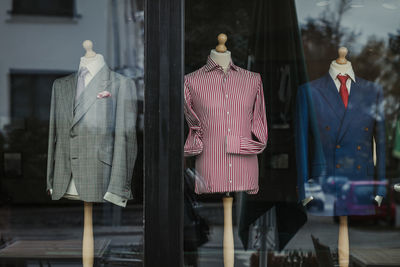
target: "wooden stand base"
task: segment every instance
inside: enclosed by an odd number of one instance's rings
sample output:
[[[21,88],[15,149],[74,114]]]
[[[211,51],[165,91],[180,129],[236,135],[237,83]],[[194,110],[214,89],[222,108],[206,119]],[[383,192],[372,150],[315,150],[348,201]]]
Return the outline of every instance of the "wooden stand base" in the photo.
[[[223,199],[224,215],[224,232],[223,247],[224,263],[224,267],[233,267],[234,265],[234,241],[233,237],[232,216],[232,209],[233,197],[224,197]]]
[[[82,254],[82,259],[83,267],[93,267],[94,261],[94,247],[93,226],[92,217],[93,211],[92,209],[93,205],[92,203],[84,202],[84,229],[83,233]]]
[[[349,245],[348,224],[348,220],[347,216],[340,216],[339,232],[338,241],[338,250],[339,266],[342,267],[348,267],[349,265]]]

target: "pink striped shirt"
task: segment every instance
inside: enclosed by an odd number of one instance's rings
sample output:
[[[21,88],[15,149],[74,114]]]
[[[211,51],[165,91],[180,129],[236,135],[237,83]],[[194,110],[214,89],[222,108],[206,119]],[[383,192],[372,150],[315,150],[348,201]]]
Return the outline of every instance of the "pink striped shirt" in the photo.
[[[185,157],[196,156],[196,174],[195,193],[207,193],[243,191],[255,195],[258,191],[258,162],[257,155],[265,149],[267,142],[268,134],[262,83],[260,75],[238,67],[231,62],[227,73],[209,57],[206,65],[196,71],[185,76],[184,94],[185,98],[184,112],[190,130],[184,148]]]

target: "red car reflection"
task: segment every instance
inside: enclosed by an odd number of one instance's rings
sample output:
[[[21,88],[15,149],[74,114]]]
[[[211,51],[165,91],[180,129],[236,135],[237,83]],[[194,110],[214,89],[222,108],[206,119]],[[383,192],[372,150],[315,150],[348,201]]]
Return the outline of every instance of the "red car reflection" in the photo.
[[[334,214],[337,215],[336,210],[346,210],[350,216],[349,219],[354,220],[386,220],[390,225],[394,225],[395,221],[395,214],[396,210],[393,195],[393,188],[391,188],[383,199],[381,206],[379,208],[374,199],[375,193],[379,187],[383,187],[388,188],[388,184],[387,181],[355,181],[351,182],[348,182],[344,184],[340,193],[334,203]],[[337,223],[338,217],[333,217]]]

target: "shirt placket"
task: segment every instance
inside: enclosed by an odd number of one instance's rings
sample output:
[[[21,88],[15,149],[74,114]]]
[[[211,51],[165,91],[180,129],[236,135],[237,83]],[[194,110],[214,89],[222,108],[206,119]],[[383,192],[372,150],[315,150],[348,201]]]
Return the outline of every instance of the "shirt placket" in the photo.
[[[232,128],[231,107],[230,103],[232,99],[231,91],[229,89],[229,70],[225,73],[223,73],[222,84],[222,89],[224,96],[224,102],[225,122],[225,126],[226,136],[228,136],[232,135]],[[227,153],[226,155],[227,163],[226,170],[227,168],[227,175],[226,179],[227,187],[230,189],[227,191],[233,191],[233,168],[232,155],[231,155]]]

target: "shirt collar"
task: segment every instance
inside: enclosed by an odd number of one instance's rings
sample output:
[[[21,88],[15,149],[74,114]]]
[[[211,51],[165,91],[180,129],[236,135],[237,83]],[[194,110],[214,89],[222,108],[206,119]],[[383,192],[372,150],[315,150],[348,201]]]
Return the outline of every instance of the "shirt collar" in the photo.
[[[93,76],[98,72],[99,72],[101,68],[105,65],[105,62],[103,56],[99,54],[96,54],[95,58],[89,58],[81,57],[79,69],[83,67],[86,67],[91,75]]]
[[[221,68],[209,55],[205,67],[206,72],[212,71],[213,70],[217,68]],[[232,60],[231,60],[229,64],[228,68],[232,69],[236,71],[238,71],[238,67],[234,64]]]
[[[349,69],[346,73],[342,73],[335,68],[331,66],[329,70],[329,73],[332,79],[335,80],[336,80],[338,75],[348,75],[354,83],[355,81],[356,83],[355,74],[352,67],[350,68]],[[350,61],[349,63],[351,64]],[[333,62],[332,63],[333,65]]]

